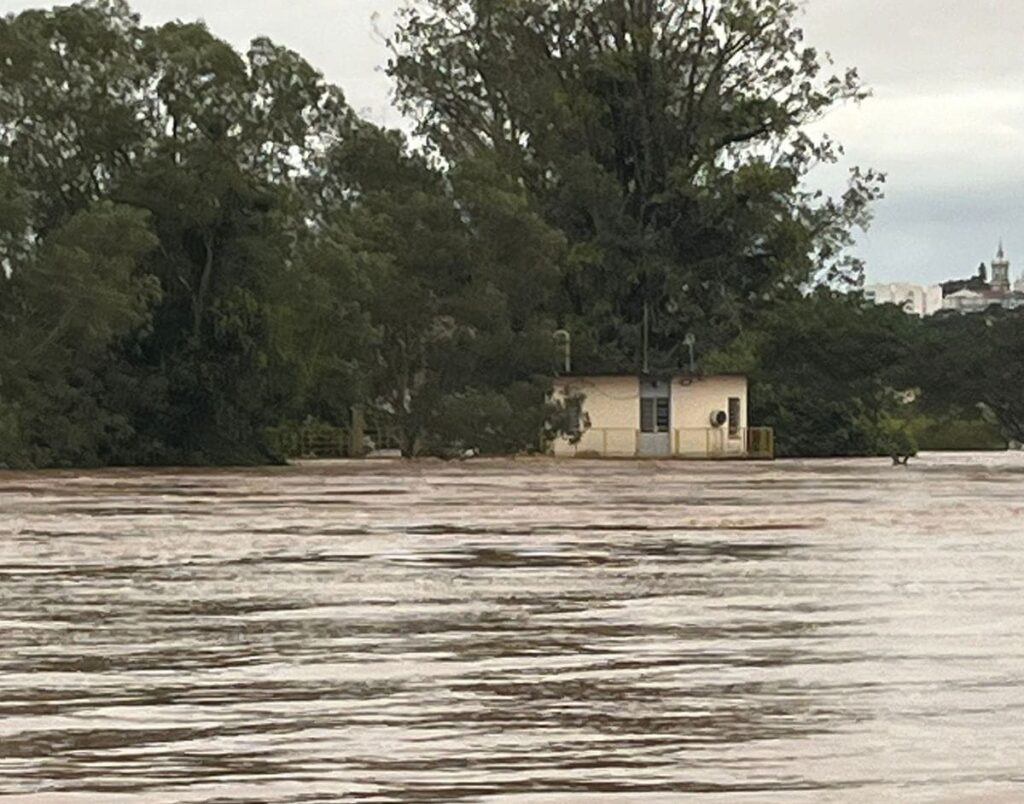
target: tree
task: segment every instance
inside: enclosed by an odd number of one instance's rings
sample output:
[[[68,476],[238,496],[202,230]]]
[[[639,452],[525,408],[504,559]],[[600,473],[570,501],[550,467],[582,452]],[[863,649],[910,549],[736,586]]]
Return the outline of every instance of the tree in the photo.
[[[858,265],[842,255],[852,226],[866,223],[868,202],[878,196],[879,175],[854,170],[848,192],[838,201],[803,189],[801,181],[815,163],[835,161],[840,150],[828,137],[812,142],[804,128],[839,102],[865,97],[854,71],[829,76],[816,50],[804,46],[794,21],[799,5],[791,0],[746,0],[742,2],[651,0],[566,0],[505,3],[492,0],[428,0],[407,5],[393,41],[389,73],[397,80],[399,101],[440,156],[452,162],[491,156],[522,187],[547,224],[564,234],[571,248],[554,313],[573,330],[581,369],[639,369],[643,325],[650,321],[653,367],[677,366],[685,333],[693,330],[706,345],[723,346],[748,325],[766,299],[816,280],[858,282]]]
[[[122,0],[89,0],[65,8],[27,12],[0,20],[0,48],[10,56],[0,81],[0,199],[16,198],[18,212],[0,200],[0,215],[17,223],[0,229],[8,247],[44,252],[67,224],[112,202],[138,210],[158,240],[138,269],[161,289],[146,325],[111,341],[106,363],[120,388],[133,383],[141,392],[133,397],[117,392],[144,454],[118,454],[130,461],[247,461],[267,458],[259,434],[283,403],[284,384],[268,380],[291,371],[275,341],[281,306],[302,303],[287,292],[302,283],[288,281],[308,217],[300,184],[324,153],[326,141],[343,130],[350,113],[340,93],[295,54],[258,38],[244,56],[197,24],[174,23],[155,29],[144,27]],[[49,279],[55,286],[65,280],[54,273]]]
[[[123,0],[97,0],[48,10],[32,10],[0,19],[0,51],[6,60],[0,84],[0,159],[31,197],[30,224],[35,235],[43,236],[79,211],[105,196],[131,166],[152,133],[148,128],[152,102],[142,90],[148,80],[138,20]]]
[[[968,415],[981,407],[998,422],[1007,439],[1024,444],[1024,398],[1020,392],[1024,378],[1024,310],[1008,311],[992,307],[987,313],[968,315],[946,314],[927,319],[923,335],[909,364],[907,379],[920,389],[922,406],[926,412],[964,411]]]
[[[321,141],[342,126],[348,113],[340,93],[295,54],[258,38],[244,58],[200,25],[173,23],[146,33],[146,58],[151,70],[152,91],[160,101],[152,129],[162,132],[115,195],[153,213],[162,248],[150,267],[166,289],[153,333],[141,352],[150,371],[162,373],[169,382],[161,416],[150,416],[175,460],[260,460],[265,456],[260,434],[290,402],[290,391],[269,378],[286,372],[273,328],[282,305],[303,303],[289,292],[298,286],[293,269],[305,216],[298,182],[305,168],[320,156]]]
[[[447,454],[472,449],[488,452],[506,452],[538,446],[545,416],[548,385],[543,376],[551,367],[553,324],[537,301],[556,285],[564,241],[532,212],[522,191],[486,163],[466,163],[447,173],[433,167],[422,156],[409,152],[401,135],[361,124],[332,149],[318,197],[324,199],[317,231],[317,260],[328,269],[317,272],[350,290],[372,331],[369,351],[357,358],[372,419],[384,430],[394,433],[404,454]]]
[[[12,263],[0,304],[0,429],[0,462],[9,465],[94,464],[103,462],[108,439],[125,437],[128,422],[102,402],[100,389],[110,346],[145,322],[159,294],[157,282],[141,273],[139,267],[157,244],[146,215],[139,211],[102,202],[89,211],[77,213],[43,242]]]

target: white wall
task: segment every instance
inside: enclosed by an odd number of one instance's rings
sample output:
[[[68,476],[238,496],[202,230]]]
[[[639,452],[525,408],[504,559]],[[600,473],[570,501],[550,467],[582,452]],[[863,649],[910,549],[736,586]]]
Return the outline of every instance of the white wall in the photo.
[[[925,305],[924,315],[933,315],[943,309],[943,291],[941,285],[925,286]]]
[[[941,286],[925,286],[908,283],[870,284],[864,288],[866,296],[877,304],[883,304],[890,303],[902,306],[907,312],[920,316],[932,315],[942,309],[942,291]]]

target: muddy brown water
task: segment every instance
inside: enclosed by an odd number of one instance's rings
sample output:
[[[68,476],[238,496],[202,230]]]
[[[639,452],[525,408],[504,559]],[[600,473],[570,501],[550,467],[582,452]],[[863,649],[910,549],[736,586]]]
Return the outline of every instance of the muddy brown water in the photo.
[[[420,801],[665,802],[702,794],[710,800],[845,801],[1024,800],[1024,455],[928,455],[905,470],[874,461],[701,464],[594,462],[344,463],[255,471],[0,474],[0,802]]]

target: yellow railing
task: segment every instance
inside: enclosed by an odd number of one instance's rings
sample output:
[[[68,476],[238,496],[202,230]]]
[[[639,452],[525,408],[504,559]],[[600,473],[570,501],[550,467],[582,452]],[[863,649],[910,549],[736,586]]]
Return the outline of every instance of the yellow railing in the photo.
[[[740,428],[733,430],[726,428],[676,428],[669,433],[670,454],[674,457],[697,459],[774,459],[774,431],[770,428]],[[572,449],[572,453],[581,456],[635,457],[640,455],[640,430],[628,428],[592,428],[583,433]]]
[[[605,456],[636,456],[638,449],[638,441],[639,431],[632,428],[588,428],[581,436],[574,449],[577,455],[595,454]]]
[[[673,431],[673,454],[680,457],[705,458],[721,458],[774,459],[774,431],[770,428],[741,428],[731,429],[723,426],[722,428],[680,428]]]
[[[775,456],[775,443],[774,430],[770,428],[747,428],[746,435],[746,448],[748,457],[758,459],[773,460]]]

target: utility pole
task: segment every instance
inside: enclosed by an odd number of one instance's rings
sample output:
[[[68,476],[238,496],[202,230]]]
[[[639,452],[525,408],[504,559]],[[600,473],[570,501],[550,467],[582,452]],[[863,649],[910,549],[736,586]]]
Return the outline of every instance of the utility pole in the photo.
[[[646,299],[644,303],[643,320],[643,336],[642,373],[646,376],[649,372],[649,305]]]

